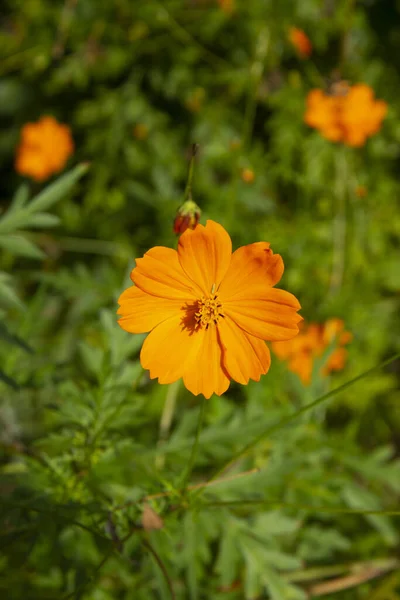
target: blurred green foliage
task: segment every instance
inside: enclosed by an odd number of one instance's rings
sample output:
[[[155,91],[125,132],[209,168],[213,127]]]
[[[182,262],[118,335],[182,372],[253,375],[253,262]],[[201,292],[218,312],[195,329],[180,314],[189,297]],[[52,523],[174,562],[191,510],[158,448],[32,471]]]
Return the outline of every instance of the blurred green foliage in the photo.
[[[299,600],[335,592],[342,599],[400,599],[398,516],[400,489],[399,361],[375,372],[309,411],[305,405],[399,351],[400,233],[399,186],[400,134],[400,8],[394,0],[238,0],[234,3],[212,0],[7,0],[0,24],[0,154],[2,163],[0,233],[0,591],[7,600],[83,599],[96,600],[167,598]],[[143,337],[125,334],[116,323],[116,302],[136,258],[153,245],[176,245],[171,223],[184,194],[188,149],[192,141],[201,145],[194,180],[194,197],[206,217],[223,223],[237,246],[265,239],[284,257],[286,269],[282,284],[300,299],[305,320],[321,322],[330,317],[341,317],[354,336],[345,370],[327,379],[316,373],[309,388],[274,357],[269,375],[244,387],[233,385],[223,397],[207,401],[196,457],[192,452],[202,404],[179,385],[159,386],[141,370],[138,357]],[[308,90],[326,86],[332,75],[369,84],[390,107],[381,131],[359,150],[327,142],[302,122]],[[43,186],[22,180],[13,167],[21,126],[49,113],[70,126],[77,147],[68,172]],[[290,25],[303,28],[313,43],[312,58],[301,60],[287,38]],[[297,417],[279,427],[296,410]]]

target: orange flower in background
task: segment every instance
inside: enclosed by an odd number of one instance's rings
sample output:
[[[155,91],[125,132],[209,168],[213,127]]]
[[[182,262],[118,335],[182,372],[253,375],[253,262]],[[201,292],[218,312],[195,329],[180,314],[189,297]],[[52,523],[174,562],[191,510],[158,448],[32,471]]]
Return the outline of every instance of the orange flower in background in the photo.
[[[358,185],[355,190],[355,193],[358,198],[363,198],[367,196],[368,192],[368,190],[366,186],[362,185]]]
[[[260,242],[241,247],[232,254],[231,238],[223,227],[210,219],[205,226],[199,225],[193,230],[187,229],[180,237],[177,251],[164,247],[153,247],[137,263],[130,276],[135,285],[124,291],[119,299],[119,326],[131,333],[149,333],[143,345],[140,356],[142,366],[150,371],[150,378],[158,378],[160,384],[169,384],[183,377],[185,387],[195,395],[202,394],[208,399],[213,393],[220,395],[228,389],[231,379],[246,385],[250,379],[258,381],[261,375],[267,373],[270,365],[270,354],[264,340],[289,340],[298,334],[298,324],[302,319],[297,313],[300,307],[296,298],[288,292],[273,287],[281,278],[284,268],[281,256],[273,253],[268,242]]]
[[[39,182],[47,179],[54,174],[60,172],[64,167],[68,159],[72,154],[74,150],[73,142],[70,130],[67,125],[59,124],[52,116],[45,116],[35,123],[28,123],[22,128],[21,135],[21,140],[16,153],[15,166],[16,171],[22,175],[28,176]]]
[[[220,7],[225,13],[229,14],[233,12],[235,7],[235,3],[234,0],[217,0]]]
[[[255,176],[253,169],[249,168],[243,168],[240,173],[241,177],[242,180],[246,183],[253,183]]]
[[[312,45],[310,40],[303,30],[296,27],[291,27],[289,30],[289,39],[292,44],[296,49],[301,58],[307,58],[311,55],[312,51]]]
[[[383,101],[374,99],[374,91],[365,84],[357,84],[351,87],[345,82],[338,82],[332,88],[332,93],[328,94],[319,89],[311,90],[308,95],[306,112],[304,116],[305,122],[311,127],[318,129],[323,137],[331,141],[340,142],[353,147],[359,147],[365,144],[367,138],[378,132],[387,111],[387,104]]]
[[[368,86],[364,84],[358,84],[351,87],[348,93],[344,98],[341,113],[341,120],[344,132],[344,142],[350,146],[358,147],[364,145],[367,137],[371,136],[379,131],[382,122],[387,112],[387,104],[381,100],[375,100],[373,90]]]
[[[352,334],[344,330],[344,323],[341,319],[333,318],[328,320],[323,324],[312,323],[302,328],[298,336],[292,340],[281,342],[273,342],[272,347],[275,354],[282,360],[287,360],[289,369],[293,372],[299,375],[302,382],[307,385],[311,382],[314,362],[314,360],[322,356],[332,343],[336,342],[336,347],[327,359],[326,363],[322,366],[321,371],[322,375],[327,375],[331,372],[341,370],[344,368],[347,357],[347,351],[343,346],[349,343],[352,339]]]
[[[304,119],[308,126],[318,129],[325,139],[336,142],[343,140],[343,133],[339,117],[338,104],[338,98],[325,94],[321,89],[314,89],[309,92],[307,99],[307,108]]]

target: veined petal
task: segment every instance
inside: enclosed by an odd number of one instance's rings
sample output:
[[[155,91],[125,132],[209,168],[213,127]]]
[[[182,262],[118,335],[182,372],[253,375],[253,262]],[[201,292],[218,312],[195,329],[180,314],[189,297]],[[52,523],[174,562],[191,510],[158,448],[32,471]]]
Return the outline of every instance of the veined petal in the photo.
[[[150,331],[160,323],[171,317],[180,315],[181,320],[184,315],[185,305],[183,301],[179,299],[170,299],[162,298],[148,294],[136,286],[131,286],[120,295],[118,302],[121,305],[117,312],[121,317],[118,322],[121,328],[131,333],[145,333]]]
[[[197,351],[199,341],[192,329],[185,327],[182,315],[176,315],[164,321],[155,327],[149,334],[145,340],[141,350],[140,359],[143,368],[150,370],[150,379],[158,378],[159,383],[165,384],[174,382],[183,376],[185,365],[193,353]]]
[[[212,324],[208,329],[202,329],[193,334],[193,337],[197,338],[197,344],[195,349],[186,360],[183,378],[184,383],[187,389],[195,395],[202,394],[208,399],[214,393],[218,395],[222,394],[228,389],[230,382],[228,375],[224,367],[222,357],[222,349],[218,339],[217,330],[216,326]]]
[[[173,249],[158,246],[151,249],[140,259],[136,259],[136,266],[131,273],[131,279],[138,287],[149,294],[163,298],[190,300],[202,294],[199,286],[187,277],[179,262],[177,252]]]
[[[273,254],[272,250],[269,248],[270,244],[265,242],[260,242],[241,247],[234,252],[232,256],[229,268],[219,288],[219,293],[223,299],[232,299],[238,295],[242,296],[252,288],[263,288],[274,285],[281,279],[284,269],[283,260],[279,254]],[[259,291],[255,293],[259,295]]]
[[[272,288],[267,288],[259,298],[244,298],[231,300],[223,302],[224,314],[232,319],[240,328],[254,336],[264,340],[273,341],[287,340],[293,338],[298,332],[298,323],[303,319],[297,312],[301,305],[292,294],[283,290]]]
[[[206,226],[199,225],[193,230],[186,230],[179,239],[178,250],[179,261],[186,275],[194,282],[200,286],[204,295],[209,295],[212,291],[213,285],[217,289],[228,269],[231,258],[232,246],[230,236],[223,227],[214,221],[208,220]]]
[[[223,348],[223,363],[230,377],[239,383],[244,384],[248,384],[249,379],[259,381],[261,375],[268,372],[270,365],[270,352],[265,342],[261,339],[255,337],[247,333],[241,329],[228,317],[219,320],[218,327],[218,332]]]
[[[222,364],[222,350],[218,340],[215,326],[211,326],[207,330],[203,328],[195,332],[192,327],[186,327],[181,317],[174,316],[166,320],[153,329],[144,342],[140,356],[142,366],[150,371],[150,378],[158,378],[159,383],[171,383],[182,377],[186,388],[195,395],[202,394],[208,399],[213,393],[220,395],[229,387],[229,379]],[[186,315],[186,320],[191,321],[192,317]]]

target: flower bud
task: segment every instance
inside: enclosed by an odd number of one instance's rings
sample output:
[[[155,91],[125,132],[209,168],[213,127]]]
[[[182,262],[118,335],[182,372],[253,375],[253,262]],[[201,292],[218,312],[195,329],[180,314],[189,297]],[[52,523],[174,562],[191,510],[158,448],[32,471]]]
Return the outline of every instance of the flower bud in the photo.
[[[201,210],[197,204],[192,200],[187,200],[178,208],[173,227],[175,234],[181,234],[189,228],[194,230],[199,221],[201,214]]]

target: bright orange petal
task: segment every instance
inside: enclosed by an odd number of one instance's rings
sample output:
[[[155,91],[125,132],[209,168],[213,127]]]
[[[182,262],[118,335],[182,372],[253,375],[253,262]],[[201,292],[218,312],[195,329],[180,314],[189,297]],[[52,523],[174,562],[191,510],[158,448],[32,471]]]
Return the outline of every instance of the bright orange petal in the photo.
[[[255,287],[263,289],[267,286],[273,286],[281,279],[284,269],[283,261],[280,255],[274,254],[269,247],[269,243],[263,242],[259,242],[241,247],[234,252],[232,256],[229,268],[218,290],[222,299],[231,299],[244,296],[250,289]],[[261,294],[259,289],[254,293],[257,297]]]
[[[228,317],[220,320],[218,324],[218,332],[223,348],[223,363],[231,378],[242,384],[248,384],[249,379],[259,381],[261,375],[267,373],[270,365],[270,353],[266,343],[262,340],[248,334],[242,330]]]
[[[154,247],[145,253],[144,257],[140,259],[136,259],[136,267],[131,273],[131,279],[138,287],[149,294],[163,298],[188,300],[192,300],[195,297],[201,296],[202,292],[198,286],[186,276],[179,262],[177,252],[173,249],[162,247]]]
[[[186,361],[190,359],[192,353],[196,351],[199,341],[193,330],[184,326],[182,316],[178,314],[164,321],[155,327],[149,334],[145,340],[141,350],[140,359],[143,368],[149,370],[151,379],[157,378],[161,384],[172,383],[183,376]]]
[[[131,333],[145,333],[150,331],[160,323],[169,318],[178,315],[182,318],[184,315],[185,308],[182,300],[178,299],[176,300],[161,298],[148,294],[136,286],[132,286],[121,294],[118,301],[120,307],[117,313],[122,317],[117,321],[123,329]]]
[[[193,337],[197,338],[197,345],[186,361],[183,378],[184,383],[187,389],[195,395],[202,394],[208,399],[214,392],[218,396],[222,394],[228,389],[230,381],[227,373],[223,365],[222,354],[222,349],[218,339],[217,328],[212,324],[207,330],[203,328],[194,334]]]
[[[208,399],[213,393],[220,395],[229,387],[229,379],[222,365],[222,350],[218,340],[215,326],[195,331],[190,327],[185,326],[180,315],[168,319],[155,327],[147,337],[142,348],[140,358],[142,366],[150,371],[150,378],[157,378],[161,384],[171,383],[182,377],[186,388],[195,395],[202,394]]]
[[[201,287],[203,294],[208,296],[211,292],[214,284],[216,290],[227,271],[231,258],[232,246],[230,236],[222,226],[213,221],[208,220],[205,227],[199,224],[194,230],[186,230],[181,236],[179,240],[178,249],[179,260],[182,267],[187,276]]]
[[[266,288],[263,293],[259,298],[243,298],[224,301],[223,306],[225,315],[233,319],[238,326],[248,333],[263,340],[274,341],[288,340],[298,334],[298,324],[303,318],[295,312],[300,308],[300,304],[292,294],[283,290],[272,288]]]

